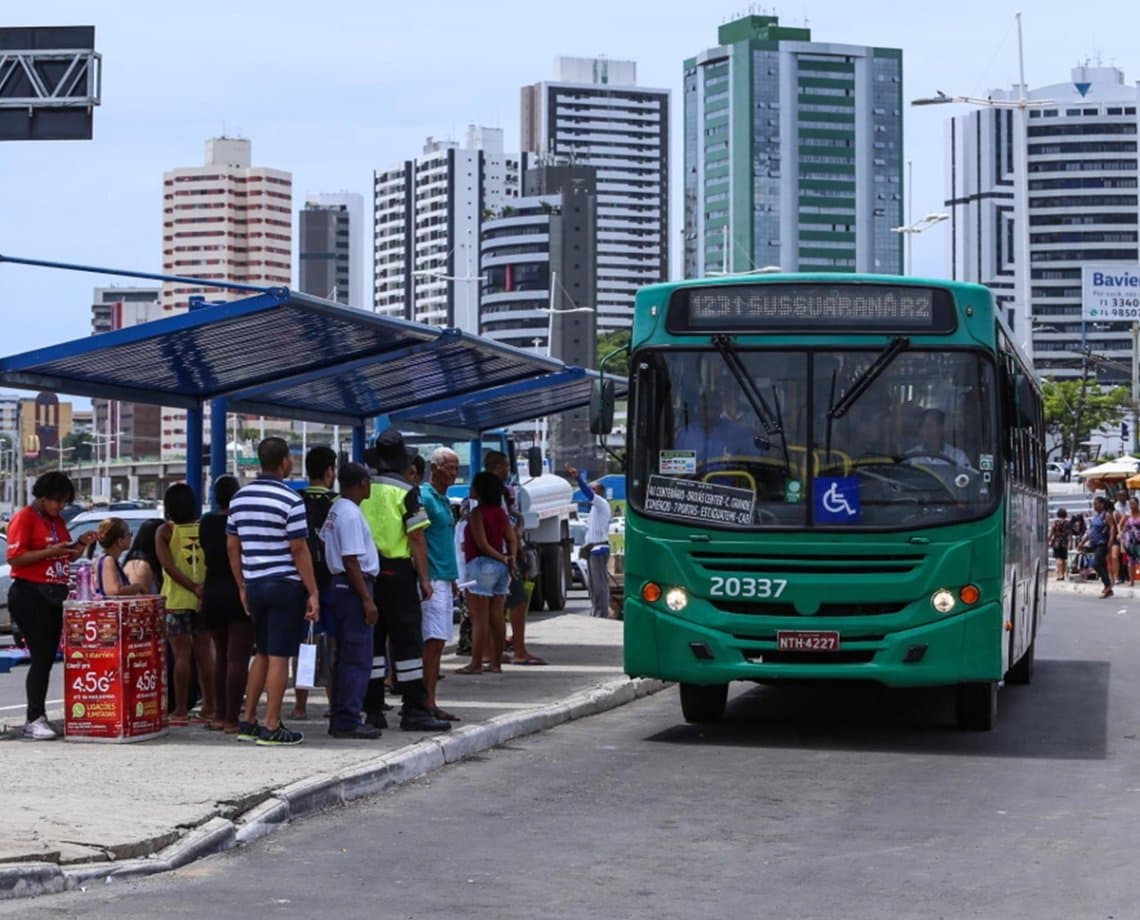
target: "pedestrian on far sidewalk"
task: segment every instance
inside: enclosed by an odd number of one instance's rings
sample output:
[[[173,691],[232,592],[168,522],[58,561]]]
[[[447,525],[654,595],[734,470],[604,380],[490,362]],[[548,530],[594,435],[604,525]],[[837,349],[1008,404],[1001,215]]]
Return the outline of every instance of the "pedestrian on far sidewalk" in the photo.
[[[1058,581],[1065,580],[1065,574],[1071,535],[1067,511],[1065,508],[1060,508],[1051,526],[1048,539],[1050,548],[1056,563],[1056,577]]]
[[[1096,496],[1093,505],[1094,511],[1088,525],[1088,529],[1083,547],[1093,554],[1093,567],[1103,586],[1100,598],[1113,597],[1112,581],[1109,575],[1106,562],[1110,547],[1116,540],[1115,524],[1108,500],[1101,496]]]
[[[38,477],[32,487],[33,502],[15,513],[8,525],[6,558],[10,566],[11,584],[8,595],[8,605],[12,620],[25,637],[30,657],[26,682],[26,720],[22,735],[33,740],[53,740],[59,735],[46,718],[46,700],[51,671],[60,642],[63,620],[63,604],[69,593],[69,564],[77,559],[96,538],[92,530],[73,543],[61,514],[63,508],[74,500],[74,487],[70,479],[61,471],[51,471]]]
[[[319,597],[307,540],[308,532],[304,503],[300,495],[285,483],[294,468],[288,443],[277,436],[262,440],[257,448],[261,472],[254,481],[240,489],[232,501],[227,526],[227,547],[231,568],[254,628],[256,653],[247,684],[244,715],[236,739],[267,746],[299,744],[303,734],[288,729],[281,720],[281,709],[288,678],[288,660],[298,654],[303,620],[318,621]],[[267,699],[264,725],[257,724],[257,708],[263,691]]]

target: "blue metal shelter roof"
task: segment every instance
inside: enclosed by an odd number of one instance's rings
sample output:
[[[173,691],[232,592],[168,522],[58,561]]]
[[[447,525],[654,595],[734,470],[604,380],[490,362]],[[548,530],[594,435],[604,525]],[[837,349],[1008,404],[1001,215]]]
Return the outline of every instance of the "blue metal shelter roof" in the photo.
[[[349,308],[283,288],[273,288],[233,302],[218,303],[136,326],[0,358],[0,384],[106,398],[193,408],[212,398],[226,398],[232,411],[360,426],[372,417],[442,400],[454,407],[466,401],[481,404],[486,390],[513,406],[520,397],[509,398],[510,385],[529,382],[526,393],[553,388],[535,414],[560,411],[581,404],[577,376],[559,376],[568,370],[561,362],[452,329],[442,329]],[[482,427],[510,423],[501,417]],[[558,400],[553,391],[561,391],[569,403]]]
[[[481,431],[587,406],[590,400],[592,386],[599,374],[576,367],[567,368],[527,380],[487,388],[480,391],[478,399],[453,396],[422,403],[391,413],[389,419],[396,427],[409,429],[424,428]],[[627,389],[625,380],[616,380],[617,396],[624,396]]]

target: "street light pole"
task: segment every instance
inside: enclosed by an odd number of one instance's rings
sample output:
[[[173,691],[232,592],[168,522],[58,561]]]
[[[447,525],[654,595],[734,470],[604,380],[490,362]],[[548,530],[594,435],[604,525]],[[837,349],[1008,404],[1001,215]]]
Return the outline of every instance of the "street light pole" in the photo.
[[[1020,224],[1018,235],[1019,253],[1014,264],[1020,266],[1019,293],[1022,303],[1022,319],[1024,326],[1024,339],[1022,343],[1031,362],[1033,358],[1030,249],[1028,203],[1028,125],[1029,109],[1056,104],[1054,100],[1028,100],[1025,80],[1023,48],[1020,11],[1016,15],[1018,38],[1019,77],[1017,99],[998,99],[951,95],[938,90],[936,96],[911,100],[911,106],[950,104],[965,104],[995,108],[1017,109],[1021,115],[1017,120],[1018,141],[1018,174],[1015,186],[1015,212],[1019,215]]]

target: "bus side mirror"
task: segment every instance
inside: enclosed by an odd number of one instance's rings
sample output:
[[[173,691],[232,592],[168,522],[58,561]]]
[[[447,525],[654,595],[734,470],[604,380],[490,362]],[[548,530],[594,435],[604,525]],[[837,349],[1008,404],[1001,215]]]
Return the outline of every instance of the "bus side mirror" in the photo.
[[[527,449],[527,454],[528,474],[531,478],[535,478],[543,474],[543,464],[542,451],[539,446],[532,446]]]
[[[1034,409],[1036,400],[1033,384],[1028,376],[1018,373],[1015,378],[1015,388],[1016,410],[1018,422],[1018,427],[1033,427],[1037,421]]]
[[[594,381],[592,386],[589,410],[589,422],[591,434],[602,435],[612,433],[615,401],[615,387],[612,379],[602,378]]]

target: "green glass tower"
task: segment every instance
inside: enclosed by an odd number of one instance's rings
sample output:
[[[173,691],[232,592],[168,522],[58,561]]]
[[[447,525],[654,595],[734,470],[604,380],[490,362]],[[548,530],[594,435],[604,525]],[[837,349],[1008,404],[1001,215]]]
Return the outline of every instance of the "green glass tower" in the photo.
[[[780,26],[775,16],[749,15],[719,27],[719,44],[684,63],[684,275],[690,277],[752,271],[775,265],[786,271],[901,273],[903,265],[903,234],[893,231],[903,225],[902,52],[896,49],[813,42],[809,29]]]

